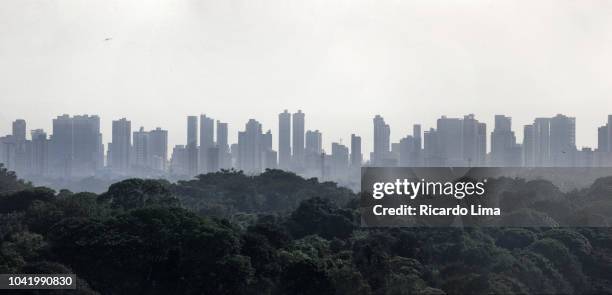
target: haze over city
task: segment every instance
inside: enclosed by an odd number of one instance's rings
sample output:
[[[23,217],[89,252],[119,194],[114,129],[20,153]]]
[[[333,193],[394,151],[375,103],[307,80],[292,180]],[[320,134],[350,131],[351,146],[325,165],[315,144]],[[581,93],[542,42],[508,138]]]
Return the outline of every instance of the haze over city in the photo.
[[[186,137],[185,116],[203,113],[230,124],[229,141],[235,143],[237,132],[250,117],[259,120],[265,129],[276,130],[278,111],[302,109],[307,115],[307,129],[324,130],[324,147],[339,139],[348,144],[351,132],[363,136],[365,154],[371,152],[371,117],[380,113],[393,128],[390,139],[396,141],[410,133],[412,124],[422,124],[423,128],[435,127],[435,121],[442,113],[456,118],[470,113],[493,127],[493,114],[511,115],[515,127],[530,124],[535,117],[550,117],[560,113],[577,118],[577,146],[597,146],[597,130],[611,110],[612,70],[612,4],[608,2],[540,1],[536,3],[487,1],[472,1],[468,4],[442,1],[383,2],[377,1],[310,1],[301,3],[281,1],[86,1],[37,1],[7,0],[2,3],[0,33],[0,134],[9,134],[11,122],[18,118],[26,119],[29,126],[51,130],[51,117],[63,114],[97,114],[102,118],[103,142],[110,142],[111,121],[124,117],[131,119],[134,131],[142,125],[148,130],[160,127],[169,130],[169,145],[183,144]],[[517,137],[522,138],[522,128],[516,128]]]
[[[52,288],[54,294],[141,294],[290,295],[360,294],[612,294],[612,0],[130,0],[0,0],[0,288],[38,294]]]

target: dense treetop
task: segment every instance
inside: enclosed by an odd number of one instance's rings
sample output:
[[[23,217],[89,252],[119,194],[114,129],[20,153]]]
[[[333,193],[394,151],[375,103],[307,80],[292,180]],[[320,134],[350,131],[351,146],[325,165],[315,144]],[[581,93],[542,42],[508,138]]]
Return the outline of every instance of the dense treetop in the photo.
[[[249,176],[237,171],[225,171],[199,176],[194,179],[172,183],[162,180],[130,179],[113,184],[104,194],[78,193],[37,188],[18,180],[14,174],[0,168],[0,273],[76,273],[79,284],[76,294],[443,294],[487,293],[558,294],[599,294],[612,293],[612,231],[608,228],[361,228],[356,194],[333,183],[320,183],[315,179],[304,179],[291,173],[271,169],[258,176]],[[515,193],[512,197],[536,209],[548,206],[559,206],[568,200],[581,199],[596,202],[603,208],[610,205],[612,178],[603,178],[585,190],[563,193],[544,181],[525,183],[518,180],[505,180]],[[541,196],[553,194],[556,202]]]

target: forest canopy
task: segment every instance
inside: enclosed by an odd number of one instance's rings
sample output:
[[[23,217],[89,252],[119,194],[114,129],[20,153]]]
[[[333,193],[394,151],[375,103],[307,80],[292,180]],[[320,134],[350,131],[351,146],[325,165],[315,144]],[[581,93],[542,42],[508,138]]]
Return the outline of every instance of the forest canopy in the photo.
[[[129,179],[113,184],[102,194],[53,190],[32,185],[19,180],[13,173],[0,168],[0,273],[75,273],[78,280],[77,294],[463,294],[467,293],[576,294],[612,294],[612,231],[608,228],[361,228],[357,194],[333,183],[302,178],[292,173],[272,169],[256,176],[246,175],[239,171],[221,171],[174,183],[163,180]],[[584,190],[563,193],[563,200],[582,199],[610,209],[612,178],[603,178]],[[535,208],[544,208],[554,203],[534,197],[553,192],[559,196],[550,183],[513,181],[517,198]]]

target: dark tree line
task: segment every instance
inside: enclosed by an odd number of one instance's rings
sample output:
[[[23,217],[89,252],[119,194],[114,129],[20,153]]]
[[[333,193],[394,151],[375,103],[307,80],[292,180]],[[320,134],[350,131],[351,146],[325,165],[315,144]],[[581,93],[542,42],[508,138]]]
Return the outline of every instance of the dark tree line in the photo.
[[[360,227],[357,195],[332,183],[320,183],[314,179],[304,179],[291,173],[271,170],[257,176],[249,176],[237,171],[226,171],[199,176],[192,180],[173,183],[161,180],[130,179],[114,184],[103,194],[77,193],[32,187],[4,169],[0,171],[0,273],[76,273],[79,282],[78,291],[54,292],[58,294],[403,294],[472,294],[476,293],[565,294],[612,294],[612,231],[607,228],[395,228],[365,229]],[[592,200],[604,208],[611,205],[612,177],[599,180],[588,189],[565,194],[563,200],[579,198]],[[555,188],[546,182],[516,183],[516,192],[521,196],[551,193]],[[537,200],[531,206],[556,206],[559,202],[547,203]]]

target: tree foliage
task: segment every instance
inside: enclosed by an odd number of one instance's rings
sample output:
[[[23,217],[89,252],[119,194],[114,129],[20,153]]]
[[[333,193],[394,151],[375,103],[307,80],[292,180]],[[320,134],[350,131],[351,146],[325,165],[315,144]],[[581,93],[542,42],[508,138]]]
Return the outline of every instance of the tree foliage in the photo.
[[[488,294],[492,293],[549,294],[612,294],[612,284],[608,276],[612,271],[612,230],[605,228],[376,228],[360,228],[357,195],[332,183],[322,183],[277,170],[270,170],[258,176],[248,176],[239,171],[225,171],[199,176],[192,180],[171,183],[161,180],[130,179],[114,184],[103,194],[59,192],[44,188],[34,188],[16,179],[11,173],[0,171],[0,221],[0,273],[73,273],[77,275],[78,287],[74,294],[417,294]],[[609,188],[609,179],[598,180],[591,188],[565,195],[546,181],[527,182],[505,179],[502,184],[512,188],[506,197],[525,204],[529,209],[510,217],[519,224],[527,218],[556,218],[538,209],[543,206],[565,204],[565,200],[582,197],[598,202],[610,202],[604,196]]]

